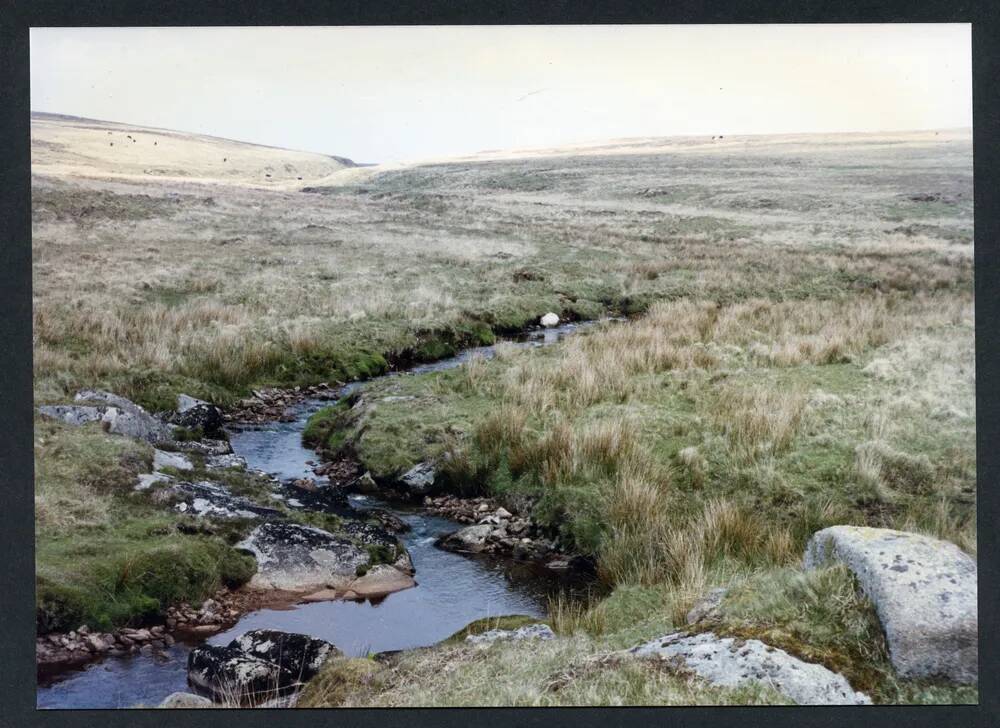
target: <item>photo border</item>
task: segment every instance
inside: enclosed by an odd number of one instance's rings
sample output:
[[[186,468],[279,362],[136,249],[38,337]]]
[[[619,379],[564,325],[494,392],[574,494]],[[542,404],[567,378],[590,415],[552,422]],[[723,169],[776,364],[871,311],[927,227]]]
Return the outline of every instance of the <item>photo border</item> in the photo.
[[[0,476],[4,502],[0,516],[4,617],[0,622],[0,725],[135,726],[182,725],[201,726],[315,726],[317,720],[352,726],[497,726],[644,726],[654,724],[721,726],[843,726],[863,722],[868,726],[987,726],[1000,724],[998,685],[1000,662],[984,635],[996,635],[998,580],[1000,493],[988,485],[1000,482],[1000,381],[997,376],[1000,353],[1000,263],[995,252],[1000,238],[1000,110],[997,103],[1000,74],[999,9],[998,3],[892,0],[828,3],[819,0],[703,3],[692,0],[661,5],[640,0],[562,2],[401,0],[340,3],[313,1],[257,2],[174,0],[163,5],[115,0],[6,0],[0,8],[0,137],[7,143],[0,167],[4,184],[0,202],[0,343],[0,410],[5,416],[7,436],[0,438]],[[972,22],[974,150],[978,538],[980,654],[979,706],[775,707],[479,708],[284,710],[161,711],[120,710],[36,711],[34,583],[33,412],[32,385],[29,67],[29,27],[280,25],[395,25],[659,23],[780,23]]]

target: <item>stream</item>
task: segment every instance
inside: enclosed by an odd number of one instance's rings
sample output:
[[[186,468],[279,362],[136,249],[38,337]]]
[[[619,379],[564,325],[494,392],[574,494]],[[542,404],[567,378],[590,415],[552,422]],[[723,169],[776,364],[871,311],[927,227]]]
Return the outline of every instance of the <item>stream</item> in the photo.
[[[466,525],[429,513],[418,506],[391,504],[366,495],[350,495],[351,505],[359,511],[376,506],[390,511],[412,527],[400,536],[412,558],[417,586],[372,602],[332,601],[298,605],[283,609],[263,609],[245,614],[229,629],[207,638],[207,643],[223,645],[250,629],[266,628],[306,634],[331,642],[345,654],[353,656],[432,645],[479,618],[513,614],[545,617],[548,598],[562,592],[584,591],[586,583],[579,574],[553,572],[537,564],[490,557],[469,557],[435,548],[435,537]],[[159,654],[110,657],[38,683],[37,708],[115,708],[156,705],[172,692],[191,691],[187,684],[187,655],[198,642],[179,642]],[[323,484],[307,462],[316,460],[316,453],[302,445],[301,434],[310,415],[334,400],[307,400],[294,407],[295,420],[230,431],[232,450],[247,461],[248,468],[264,471],[282,480],[310,477]],[[455,368],[475,355],[491,358],[496,350],[491,346],[468,349],[453,357],[383,376],[391,377]],[[514,340],[515,345],[528,347],[552,344],[590,324],[586,322],[533,331]],[[364,383],[350,383],[341,389],[341,397]]]

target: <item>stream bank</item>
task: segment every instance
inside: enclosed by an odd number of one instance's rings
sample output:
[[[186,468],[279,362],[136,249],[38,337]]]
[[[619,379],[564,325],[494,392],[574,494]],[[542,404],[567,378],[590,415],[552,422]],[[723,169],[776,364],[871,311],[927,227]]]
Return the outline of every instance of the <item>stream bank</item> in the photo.
[[[437,540],[462,528],[465,524],[430,512],[422,506],[384,502],[369,494],[348,495],[349,506],[360,515],[378,509],[403,522],[408,528],[400,536],[416,570],[416,586],[379,599],[360,601],[326,601],[304,604],[285,604],[244,613],[231,627],[205,638],[179,639],[161,649],[108,657],[78,669],[39,680],[38,708],[98,708],[157,704],[169,694],[187,689],[187,656],[196,644],[224,645],[248,630],[262,628],[301,633],[329,641],[345,654],[354,656],[430,645],[443,640],[477,619],[513,614],[544,618],[549,598],[562,593],[587,592],[591,576],[571,569],[549,570],[536,563],[488,555],[466,556],[436,547]],[[325,477],[316,473],[317,454],[302,445],[302,431],[310,415],[361,385],[353,383],[340,388],[334,397],[324,391],[318,397],[294,396],[279,419],[228,428],[233,452],[245,461],[249,469],[261,471],[284,483],[305,479],[315,480],[320,489],[330,485]],[[449,359],[413,367],[412,373],[453,369],[474,356],[492,357],[494,346],[471,349]],[[571,324],[528,334],[519,343],[525,346],[553,344],[582,326]]]

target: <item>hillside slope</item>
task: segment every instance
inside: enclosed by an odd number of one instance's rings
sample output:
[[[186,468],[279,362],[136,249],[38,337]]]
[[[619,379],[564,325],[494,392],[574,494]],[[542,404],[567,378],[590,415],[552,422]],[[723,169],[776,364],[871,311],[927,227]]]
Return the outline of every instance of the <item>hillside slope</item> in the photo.
[[[32,140],[32,169],[35,174],[80,177],[197,180],[264,186],[278,186],[289,183],[305,184],[355,164],[345,158],[258,145],[215,137],[55,114],[33,112],[31,116]]]

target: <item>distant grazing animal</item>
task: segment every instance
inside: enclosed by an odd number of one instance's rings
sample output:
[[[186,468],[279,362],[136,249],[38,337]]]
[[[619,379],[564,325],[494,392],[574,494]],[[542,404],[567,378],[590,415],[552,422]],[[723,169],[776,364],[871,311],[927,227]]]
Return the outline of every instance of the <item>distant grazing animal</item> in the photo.
[[[226,162],[227,160],[226,156],[225,158],[224,156],[223,162]]]
[[[112,147],[115,145],[113,144],[115,143],[111,142],[110,141],[109,146],[113,146]]]

